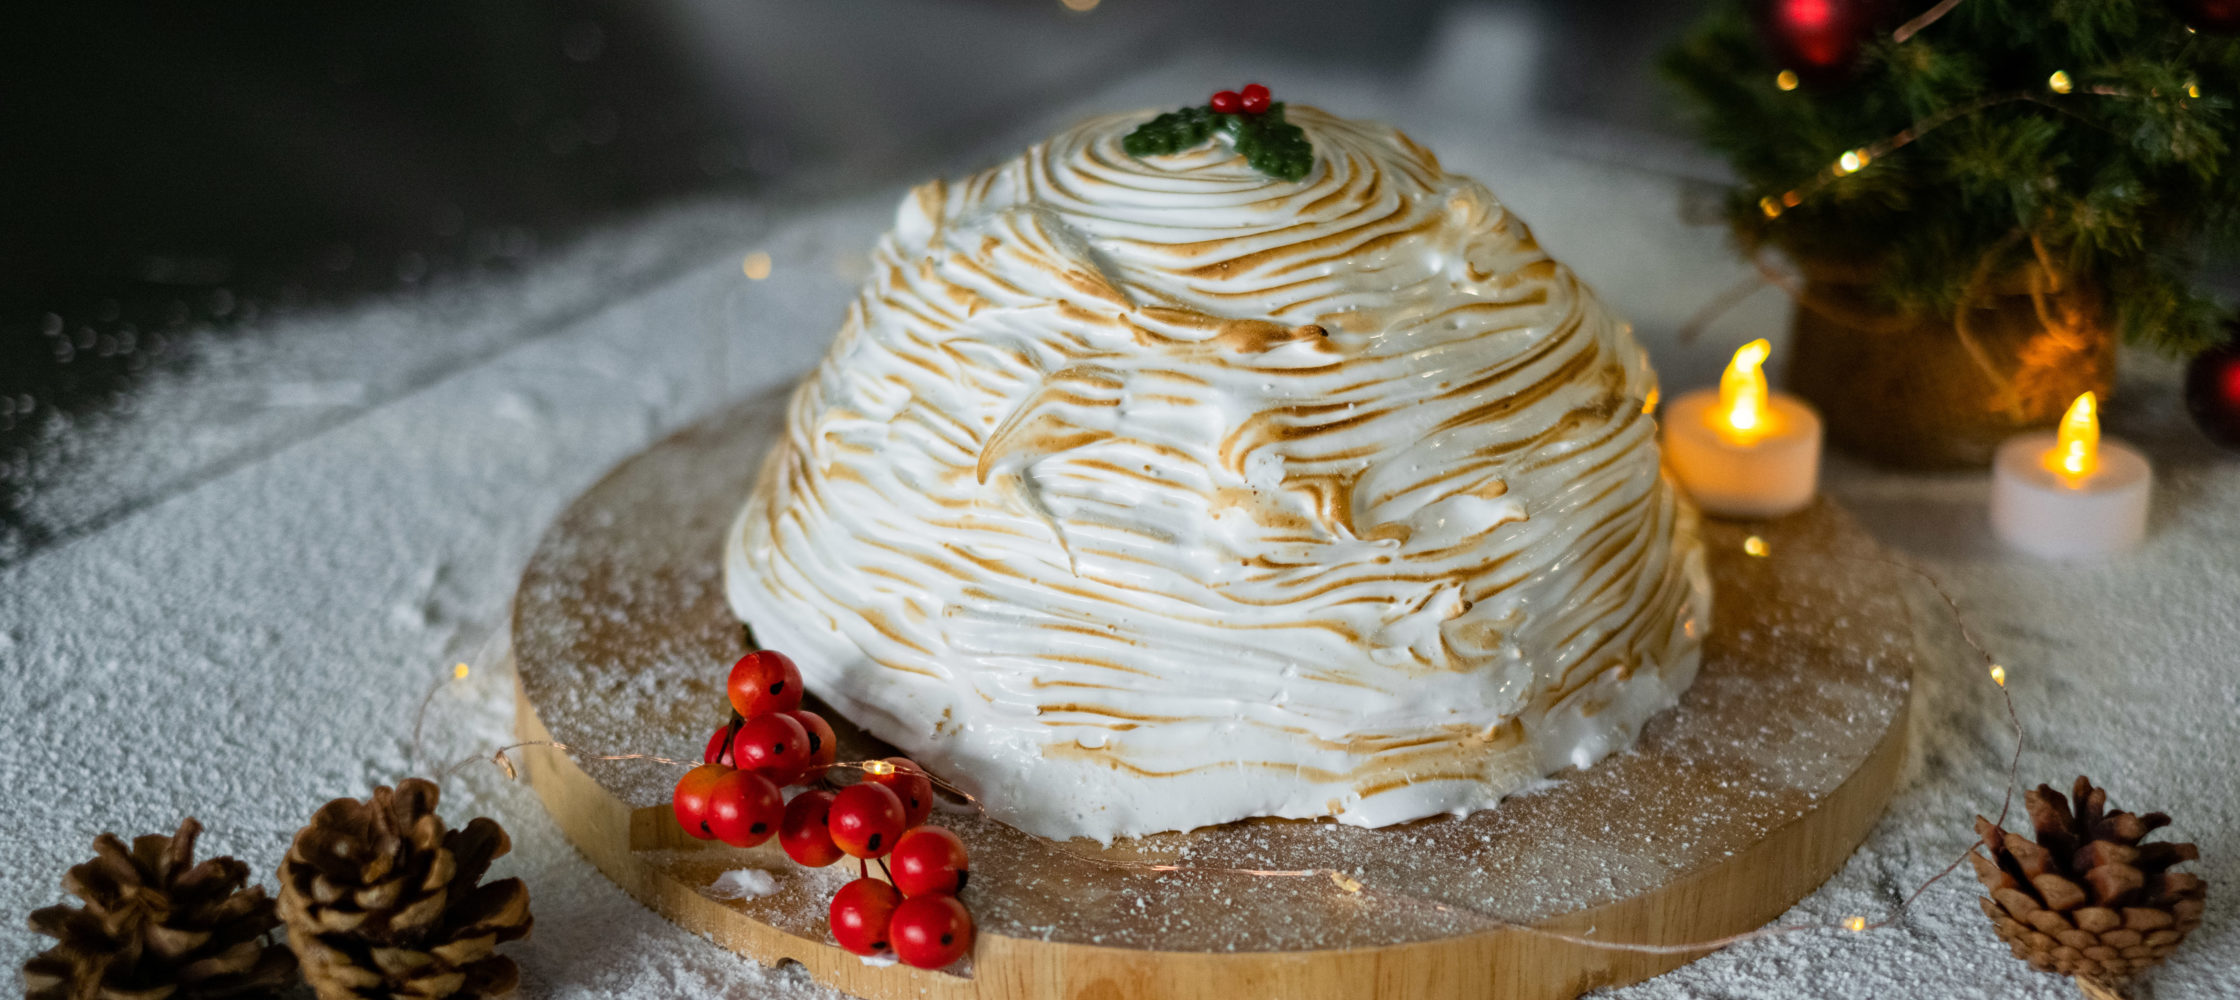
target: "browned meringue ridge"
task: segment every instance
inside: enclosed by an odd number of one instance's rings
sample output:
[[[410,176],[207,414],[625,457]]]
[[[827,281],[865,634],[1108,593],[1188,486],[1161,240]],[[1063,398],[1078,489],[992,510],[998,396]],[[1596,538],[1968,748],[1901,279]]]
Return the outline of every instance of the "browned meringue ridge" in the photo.
[[[1655,377],[1630,333],[1478,183],[1452,174],[1397,130],[1291,106],[1318,159],[1300,183],[1264,178],[1219,140],[1183,154],[1135,159],[1119,141],[1146,113],[1094,118],[961,182],[924,184],[908,195],[828,356],[792,398],[785,438],[772,452],[726,548],[731,603],[769,644],[796,654],[813,689],[852,719],[978,794],[997,817],[1040,835],[1109,838],[1272,814],[1378,825],[1487,806],[1524,784],[1618,748],[1693,679],[1710,599],[1692,512],[1660,474],[1651,416]]]

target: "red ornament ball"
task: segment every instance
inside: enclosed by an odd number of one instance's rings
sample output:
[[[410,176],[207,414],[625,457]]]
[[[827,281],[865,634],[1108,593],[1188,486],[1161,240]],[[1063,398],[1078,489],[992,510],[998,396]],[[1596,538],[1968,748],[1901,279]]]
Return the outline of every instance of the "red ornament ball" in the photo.
[[[779,787],[796,783],[809,764],[809,738],[802,725],[788,714],[769,714],[752,718],[739,728],[733,742],[732,753],[738,767],[759,772]]]
[[[718,780],[733,771],[729,767],[710,764],[692,769],[681,778],[673,790],[672,807],[679,825],[690,835],[699,839],[714,839],[715,835],[707,825],[711,795]]]
[[[2240,329],[2223,344],[2204,351],[2194,357],[2187,367],[2185,386],[2186,406],[2194,422],[2206,436],[2222,447],[2240,450]]]
[[[933,807],[933,791],[930,779],[921,768],[908,758],[892,757],[886,760],[895,768],[890,773],[867,775],[866,781],[886,786],[894,792],[902,803],[905,811],[905,827],[915,827],[925,822]]]
[[[736,766],[732,751],[732,743],[735,732],[735,721],[716,728],[708,740],[704,750],[703,759],[704,764],[720,765],[727,768]]]
[[[764,842],[776,834],[784,813],[784,802],[777,787],[761,774],[746,770],[731,770],[716,781],[710,790],[704,823],[717,839],[733,847],[752,847]]]
[[[890,920],[903,899],[893,887],[877,879],[859,878],[842,887],[833,897],[828,910],[828,918],[835,941],[843,948],[858,955],[871,956],[889,950]]]
[[[1865,43],[1889,12],[1889,0],[1760,0],[1756,18],[1760,34],[1777,64],[1811,83],[1828,83],[1848,76],[1856,65]]]
[[[1240,95],[1233,91],[1224,90],[1213,94],[1209,101],[1209,108],[1216,113],[1229,114],[1239,113],[1242,109],[1242,99]]]
[[[926,895],[907,899],[892,911],[888,931],[891,947],[901,961],[917,968],[938,969],[947,966],[970,952],[974,938],[974,926],[969,911],[951,895]]]
[[[829,813],[828,826],[833,842],[851,856],[859,858],[878,858],[889,854],[906,828],[904,808],[900,799],[884,785],[866,782],[844,788],[837,793]]]
[[[926,825],[909,830],[898,840],[889,864],[894,885],[907,897],[935,894],[955,894],[963,889],[969,878],[969,862],[964,844],[952,831],[940,826]]]
[[[829,827],[829,812],[835,797],[833,792],[817,789],[802,792],[786,805],[779,832],[780,843],[786,854],[797,863],[807,867],[826,867],[845,855],[832,839]]]
[[[1264,114],[1272,104],[1272,95],[1267,87],[1255,83],[1244,86],[1239,94],[1239,102],[1242,112],[1250,114]]]
[[[2170,0],[2170,7],[2187,25],[2199,31],[2218,33],[2240,33],[2240,0]]]
[[[821,715],[805,709],[785,713],[803,726],[808,738],[809,760],[803,776],[811,778],[821,775],[825,769],[836,761],[837,749],[836,737],[831,727]]]
[[[743,657],[732,667],[727,687],[730,703],[741,716],[750,720],[762,715],[795,710],[799,707],[804,691],[796,664],[783,654],[770,650],[758,650]]]

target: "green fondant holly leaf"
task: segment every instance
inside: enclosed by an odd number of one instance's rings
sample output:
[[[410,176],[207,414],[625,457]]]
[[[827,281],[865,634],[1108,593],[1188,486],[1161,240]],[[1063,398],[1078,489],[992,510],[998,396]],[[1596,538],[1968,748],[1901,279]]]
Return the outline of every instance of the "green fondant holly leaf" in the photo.
[[[1123,151],[1138,157],[1176,153],[1200,146],[1218,132],[1229,136],[1236,150],[1245,157],[1249,166],[1270,177],[1297,182],[1311,170],[1314,156],[1312,147],[1303,130],[1285,119],[1285,104],[1277,102],[1262,113],[1216,113],[1206,106],[1192,106],[1159,115],[1128,133],[1122,140]]]

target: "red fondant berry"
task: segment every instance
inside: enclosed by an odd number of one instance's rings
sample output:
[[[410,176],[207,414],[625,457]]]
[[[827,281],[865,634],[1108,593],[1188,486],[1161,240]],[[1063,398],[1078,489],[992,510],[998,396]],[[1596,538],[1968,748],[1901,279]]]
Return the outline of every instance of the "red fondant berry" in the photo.
[[[954,894],[962,890],[968,880],[969,864],[964,844],[952,831],[936,825],[924,825],[910,830],[901,836],[889,861],[893,883],[907,898],[933,894]]]
[[[739,728],[732,747],[732,753],[738,767],[759,772],[779,786],[797,783],[808,763],[808,736],[798,721],[785,714],[770,714],[752,718]]]
[[[859,955],[875,955],[890,949],[889,928],[892,916],[902,899],[893,887],[877,879],[859,878],[842,887],[833,897],[828,911],[829,921],[835,941],[845,949]]]
[[[1240,91],[1239,100],[1241,111],[1250,114],[1261,114],[1268,110],[1272,102],[1270,91],[1264,86],[1256,83],[1247,85]]]
[[[758,650],[741,658],[733,667],[728,680],[728,695],[733,708],[743,717],[750,720],[765,714],[791,711],[799,707],[803,694],[802,682],[796,665],[784,654],[769,650]]]
[[[716,839],[735,847],[753,847],[775,835],[782,820],[785,805],[776,785],[763,775],[747,770],[732,770],[716,781],[710,792],[705,823]]]
[[[968,953],[973,946],[974,926],[969,911],[954,896],[935,894],[907,899],[894,909],[889,917],[888,933],[890,946],[901,961],[918,968],[935,969],[946,967]]]
[[[1216,113],[1231,114],[1238,113],[1241,109],[1241,96],[1235,92],[1224,90],[1213,95],[1209,102],[1210,109]]]
[[[703,764],[715,764],[727,767],[736,767],[732,750],[732,742],[735,731],[734,723],[728,722],[716,728],[707,742],[703,756]]]
[[[837,752],[836,738],[831,727],[821,715],[804,709],[786,713],[802,725],[808,737],[809,760],[803,776],[810,778],[818,777],[836,760]]]
[[[715,835],[706,824],[712,791],[717,781],[733,769],[718,765],[704,765],[687,772],[678,782],[673,793],[672,806],[679,825],[692,836],[699,839],[714,839]]]
[[[903,757],[893,757],[886,760],[895,767],[890,773],[868,775],[865,780],[883,785],[894,791],[905,809],[905,827],[915,827],[925,822],[933,807],[932,785],[927,775],[915,762]]]
[[[799,793],[786,806],[780,827],[779,838],[785,853],[796,862],[807,867],[825,867],[845,855],[833,841],[828,826],[829,811],[835,796],[831,791],[816,789]]]
[[[860,858],[878,858],[889,854],[906,827],[904,807],[899,798],[887,786],[866,782],[844,788],[837,793],[829,812],[828,827],[833,842],[849,855]]]

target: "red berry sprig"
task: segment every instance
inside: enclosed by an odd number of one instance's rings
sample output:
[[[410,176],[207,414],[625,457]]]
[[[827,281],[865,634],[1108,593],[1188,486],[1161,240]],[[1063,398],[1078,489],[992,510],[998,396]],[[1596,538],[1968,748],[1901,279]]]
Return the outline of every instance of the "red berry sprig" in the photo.
[[[1207,103],[1161,114],[1131,130],[1122,140],[1122,150],[1135,157],[1164,156],[1195,148],[1219,134],[1227,135],[1252,168],[1268,176],[1286,181],[1302,181],[1312,170],[1315,161],[1312,145],[1302,128],[1287,121],[1284,104],[1274,101],[1267,87],[1251,83],[1238,91],[1223,90],[1214,94]]]
[[[969,952],[973,944],[975,928],[969,912],[955,897],[947,895],[923,895],[906,898],[891,913],[887,935],[893,950],[903,962],[919,968],[936,969],[949,965]]]
[[[777,651],[759,650],[738,660],[725,684],[732,717],[712,733],[703,751],[703,764],[680,778],[671,805],[681,828],[696,838],[751,848],[775,837],[788,856],[806,867],[825,867],[847,856],[856,857],[861,877],[836,892],[828,912],[835,940],[851,952],[870,956],[891,950],[900,961],[922,968],[942,968],[970,953],[976,932],[968,909],[956,897],[969,879],[969,863],[963,842],[950,830],[925,824],[934,807],[933,780],[917,763],[901,756],[858,764],[864,779],[841,788],[805,787],[786,801],[784,787],[823,782],[838,756],[833,728],[817,713],[799,707],[805,693],[797,665]],[[1267,90],[1253,85],[1234,97],[1245,107],[1254,99],[1265,111]],[[872,860],[887,874],[884,880],[871,876]]]
[[[904,810],[904,829],[922,825],[930,815],[933,805],[932,785],[929,777],[910,759],[893,756],[885,761],[892,766],[892,770],[867,774],[865,781],[886,787],[896,795]]]
[[[892,883],[907,897],[959,893],[969,878],[969,860],[961,839],[951,831],[940,826],[927,825],[908,830],[898,841],[890,858]]]
[[[788,656],[771,650],[758,650],[743,657],[732,667],[727,684],[727,694],[735,712],[749,720],[761,715],[798,710],[804,693],[798,668]]]
[[[890,949],[889,935],[891,918],[904,899],[891,885],[873,878],[863,877],[844,885],[835,895],[829,907],[828,917],[836,942],[848,951],[865,956],[875,955]]]
[[[828,823],[833,842],[851,856],[861,859],[881,858],[890,853],[908,826],[905,808],[900,798],[887,786],[868,781],[840,789],[831,807]]]

